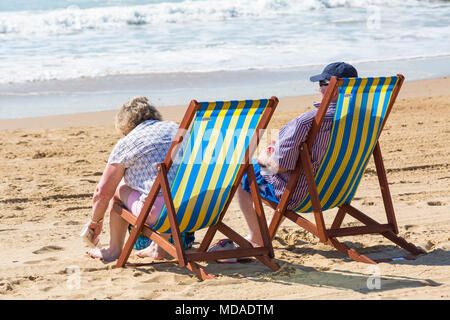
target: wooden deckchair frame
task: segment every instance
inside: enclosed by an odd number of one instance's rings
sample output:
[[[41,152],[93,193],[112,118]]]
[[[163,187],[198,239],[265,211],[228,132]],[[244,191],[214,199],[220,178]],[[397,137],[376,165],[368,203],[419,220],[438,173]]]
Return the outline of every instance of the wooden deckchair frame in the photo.
[[[290,176],[286,189],[283,193],[279,204],[263,198],[263,202],[272,207],[275,211],[269,226],[270,239],[273,240],[278,229],[285,217],[319,238],[321,242],[329,244],[355,261],[374,264],[377,262],[359,253],[336,239],[340,237],[369,234],[380,234],[415,256],[426,252],[398,236],[398,228],[379,143],[377,140],[373,153],[378,178],[388,223],[382,225],[349,204],[340,206],[331,227],[327,229],[324,220],[313,171],[310,152],[332,98],[336,92],[343,84],[344,80],[332,77],[313,122],[305,142],[300,145],[299,156],[296,166]],[[304,170],[310,197],[315,224],[293,211],[286,209],[302,172]],[[398,83],[395,87],[381,127],[380,134],[384,126],[404,80],[404,76],[399,74]],[[366,226],[340,228],[346,214],[348,214]],[[389,261],[384,259],[376,261]]]
[[[220,259],[250,257],[254,257],[274,271],[279,269],[279,265],[272,259],[274,255],[267,224],[252,165],[250,165],[251,147],[259,145],[260,134],[267,126],[279,101],[276,97],[271,97],[247,149],[244,156],[244,162],[238,171],[236,179],[230,190],[230,195],[216,224],[209,227],[199,247],[196,252],[187,253],[184,248],[174,206],[169,183],[167,179],[167,174],[172,164],[172,154],[176,154],[185,135],[196,113],[202,105],[195,100],[191,101],[163,163],[158,164],[158,172],[157,177],[138,217],[134,216],[131,212],[116,204],[114,210],[120,213],[121,217],[131,224],[133,228],[117,262],[115,267],[125,267],[137,238],[141,232],[157,244],[172,257],[177,260],[180,267],[186,267],[203,280],[216,278],[208,273],[195,262],[200,261],[212,261]],[[251,193],[256,213],[258,224],[263,240],[263,246],[254,248],[248,241],[222,222],[224,216],[245,172],[247,172],[248,178],[251,185]],[[149,227],[145,222],[160,190],[162,190],[174,244],[170,242]],[[217,231],[219,231],[238,244],[240,248],[233,250],[227,250],[211,252],[206,252]]]

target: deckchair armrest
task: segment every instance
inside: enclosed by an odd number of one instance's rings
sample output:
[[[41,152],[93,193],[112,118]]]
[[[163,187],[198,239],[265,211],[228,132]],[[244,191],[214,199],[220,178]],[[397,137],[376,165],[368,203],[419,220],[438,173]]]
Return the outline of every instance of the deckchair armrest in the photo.
[[[326,91],[323,97],[318,110],[315,116],[312,124],[306,139],[306,143],[309,150],[311,150],[315,139],[319,131],[326,113],[333,97],[337,89],[342,82],[338,80],[338,78],[333,76],[331,79]]]
[[[194,117],[195,113],[202,105],[195,100],[191,100],[188,109],[183,118],[180,124],[179,128],[173,141],[168,151],[164,160],[167,170],[169,170],[171,166],[172,162],[172,155],[177,152],[181,142],[182,142],[186,133],[191,122]]]

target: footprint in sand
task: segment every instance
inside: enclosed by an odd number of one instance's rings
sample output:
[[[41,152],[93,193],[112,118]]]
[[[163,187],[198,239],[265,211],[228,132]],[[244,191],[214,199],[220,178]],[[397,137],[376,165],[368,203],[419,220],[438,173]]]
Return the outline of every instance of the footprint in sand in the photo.
[[[142,297],[139,299],[146,300],[152,300],[160,297],[161,295],[160,293],[154,292],[150,294]]]
[[[38,264],[42,262],[53,262],[58,261],[58,258],[54,257],[50,257],[42,260],[33,260],[24,262],[24,264],[30,265],[34,264]]]
[[[435,247],[435,243],[432,241],[428,240],[426,244],[425,243],[425,248],[426,250],[430,250],[434,248]]]
[[[405,230],[409,230],[417,227],[417,225],[411,225],[413,224],[409,225],[404,225]]]
[[[0,280],[0,294],[6,294],[14,289],[13,285],[7,280]]]
[[[62,247],[51,245],[47,246],[45,246],[39,249],[32,252],[34,254],[44,254],[50,252],[61,251],[65,249]]]

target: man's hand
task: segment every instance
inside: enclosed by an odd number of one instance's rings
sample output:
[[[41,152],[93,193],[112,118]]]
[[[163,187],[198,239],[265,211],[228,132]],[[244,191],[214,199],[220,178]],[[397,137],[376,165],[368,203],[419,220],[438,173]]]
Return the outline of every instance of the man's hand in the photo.
[[[270,163],[271,159],[272,149],[271,147],[266,147],[263,152],[260,153],[257,159],[257,163],[261,166],[264,167],[268,167]]]
[[[274,151],[273,147],[269,146],[262,152],[260,154],[257,159],[257,163],[261,166],[266,168],[274,174],[278,173],[287,172],[288,170],[278,165],[278,163],[272,159],[272,155]]]

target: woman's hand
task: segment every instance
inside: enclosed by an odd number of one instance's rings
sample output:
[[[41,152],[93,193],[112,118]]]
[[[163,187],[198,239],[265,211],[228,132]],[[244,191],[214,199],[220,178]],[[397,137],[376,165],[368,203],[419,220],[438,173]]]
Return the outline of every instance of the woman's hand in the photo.
[[[97,222],[95,222],[91,220],[87,225],[88,229],[92,230],[93,234],[91,240],[92,243],[96,243],[98,236],[101,234],[103,225],[103,221]]]
[[[96,240],[100,234],[102,230],[103,218],[104,217],[110,201],[113,197],[120,182],[124,175],[125,168],[119,164],[107,164],[99,183],[96,187],[92,198],[93,204],[93,210],[92,217],[96,220],[91,220],[87,225],[89,229],[93,231],[94,233],[92,240]],[[99,217],[103,217],[100,220]]]

